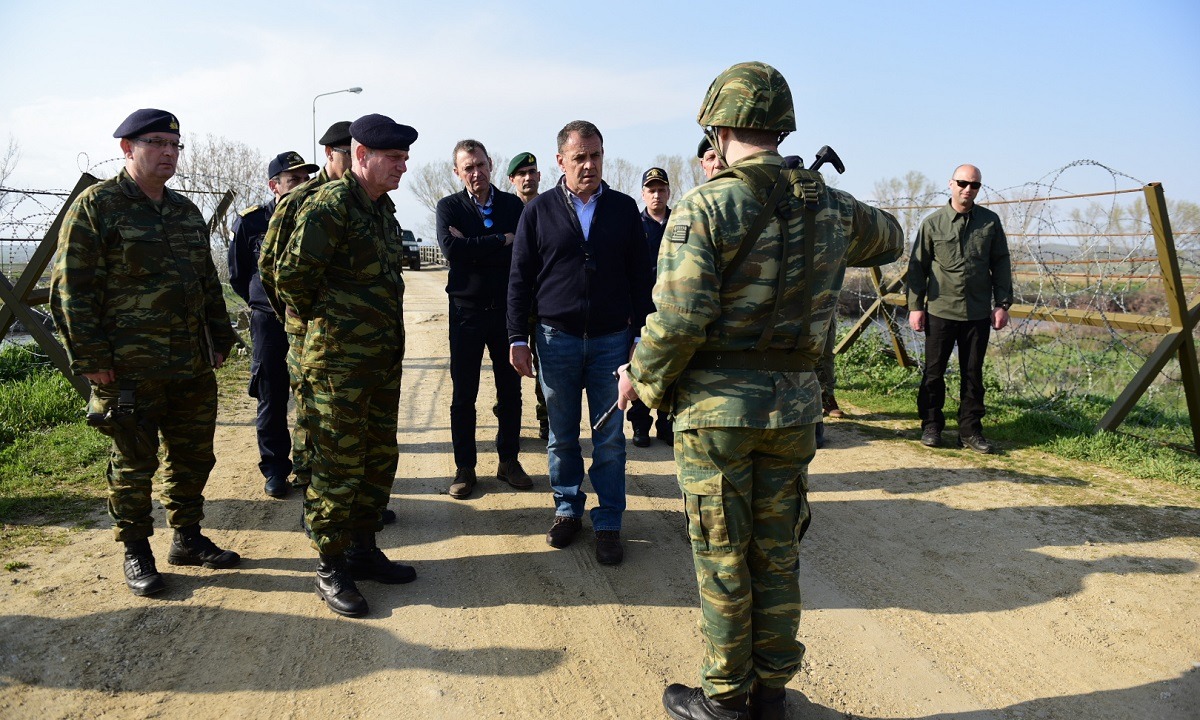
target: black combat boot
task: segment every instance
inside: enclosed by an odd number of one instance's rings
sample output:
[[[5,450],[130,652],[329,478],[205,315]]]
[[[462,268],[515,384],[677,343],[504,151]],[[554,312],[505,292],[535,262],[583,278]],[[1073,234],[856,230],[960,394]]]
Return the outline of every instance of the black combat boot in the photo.
[[[410,582],[416,579],[415,569],[411,566],[389,560],[376,543],[375,533],[370,531],[357,531],[352,536],[352,544],[345,552],[345,557],[350,574],[356,580],[372,580],[387,584],[401,584]]]
[[[349,617],[361,617],[369,611],[367,602],[360,593],[348,571],[345,557],[341,555],[329,555],[321,554],[316,574],[316,592],[335,613]]]
[[[676,720],[750,720],[751,716],[747,704],[746,694],[724,699],[715,699],[707,697],[701,688],[694,688],[679,684],[672,684],[664,692],[662,702],[668,714]]]
[[[783,720],[787,717],[786,702],[786,688],[770,688],[757,684],[750,697],[750,717],[754,720]]]
[[[225,569],[233,567],[240,562],[240,556],[235,552],[221,549],[201,533],[200,524],[194,524],[176,529],[167,562],[172,565],[201,566],[211,569]]]
[[[140,596],[147,596],[160,592],[166,588],[165,582],[157,570],[151,548],[147,539],[125,542],[124,571],[127,585],[133,594]]]

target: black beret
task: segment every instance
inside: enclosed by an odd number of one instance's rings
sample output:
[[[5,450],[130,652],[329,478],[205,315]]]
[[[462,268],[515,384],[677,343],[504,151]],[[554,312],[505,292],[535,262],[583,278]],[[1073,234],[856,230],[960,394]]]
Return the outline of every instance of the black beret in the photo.
[[[340,121],[330,126],[323,136],[319,140],[320,146],[348,146],[351,142],[350,121]]]
[[[176,117],[168,112],[157,109],[148,108],[137,110],[127,117],[114,132],[113,138],[129,138],[152,132],[162,132],[180,134],[179,123]]]
[[[362,145],[375,150],[408,150],[410,146],[418,137],[417,131],[412,127],[397,123],[387,116],[376,114],[371,114],[359,118],[351,124],[349,128],[352,138]]]
[[[273,178],[281,173],[285,171],[301,169],[310,174],[320,170],[319,166],[305,162],[301,155],[294,151],[288,151],[278,155],[269,162],[267,179]]]
[[[712,149],[711,143],[708,137],[706,135],[699,144],[697,152],[697,158],[702,159],[708,150]]]
[[[526,152],[522,152],[513,158],[508,167],[507,176],[511,177],[519,170],[527,166],[532,166],[536,167],[537,163],[536,157],[532,153]]]
[[[653,167],[644,172],[641,183],[643,187],[652,182],[661,182],[669,186],[669,181],[666,172],[662,168]]]

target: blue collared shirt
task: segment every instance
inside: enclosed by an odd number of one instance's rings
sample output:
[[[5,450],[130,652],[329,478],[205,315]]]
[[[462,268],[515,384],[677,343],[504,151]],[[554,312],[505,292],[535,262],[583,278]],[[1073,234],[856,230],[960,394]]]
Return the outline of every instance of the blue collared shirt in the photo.
[[[603,190],[603,186],[601,184],[586,203],[574,193],[568,189],[568,193],[579,220],[585,241],[589,239],[590,228],[598,202],[598,199]]]

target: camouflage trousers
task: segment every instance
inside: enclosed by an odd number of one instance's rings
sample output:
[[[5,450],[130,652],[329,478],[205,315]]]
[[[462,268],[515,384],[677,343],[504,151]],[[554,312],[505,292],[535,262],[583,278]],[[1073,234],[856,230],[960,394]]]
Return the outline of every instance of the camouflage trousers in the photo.
[[[748,691],[755,682],[770,688],[783,687],[799,670],[805,647],[796,639],[802,607],[798,571],[799,541],[811,518],[807,496],[807,467],[815,452],[814,424],[783,429],[719,428],[693,429],[675,433],[675,452],[679,484],[682,488],[701,602],[700,626],[707,645],[701,671],[701,686],[708,697],[725,698]]]
[[[823,351],[815,368],[816,375],[821,388],[823,401],[827,402],[829,398],[833,397],[836,386],[836,379],[834,355],[833,351],[837,344],[837,327],[836,318],[830,321],[826,340]]]
[[[288,332],[289,347],[286,359],[290,385],[293,394],[295,411],[295,422],[291,433],[293,473],[295,477],[293,484],[297,487],[304,487],[309,484],[311,473],[311,433],[309,427],[309,418],[311,414],[311,390],[308,385],[301,362],[304,346],[305,334]]]
[[[304,372],[312,394],[308,428],[312,431],[311,478],[305,497],[305,518],[312,532],[312,544],[321,554],[336,555],[350,545],[352,533],[359,531],[377,532],[382,529],[381,515],[389,499],[398,463],[397,427],[402,368],[398,362],[390,372],[369,375],[308,368]]]
[[[143,444],[113,440],[107,472],[109,516],[113,519],[115,539],[121,542],[145,539],[153,534],[152,503],[152,480],[159,467],[159,442],[165,450],[160,498],[170,527],[177,528],[199,523],[203,518],[203,491],[215,462],[213,447],[217,409],[217,386],[214,374],[210,371],[191,378],[138,381],[135,390],[136,415],[144,428],[147,441]],[[120,384],[93,385],[90,412],[104,413],[117,404]]]

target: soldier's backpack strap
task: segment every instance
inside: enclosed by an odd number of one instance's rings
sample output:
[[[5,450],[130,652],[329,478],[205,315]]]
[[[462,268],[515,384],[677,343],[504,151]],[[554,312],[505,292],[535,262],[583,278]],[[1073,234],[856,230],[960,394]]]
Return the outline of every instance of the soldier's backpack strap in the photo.
[[[722,273],[722,285],[727,284],[742,264],[771,220],[776,215],[780,203],[788,187],[785,177],[787,172],[787,168],[782,168],[766,198],[763,211],[759,213],[741,241],[737,252]],[[735,167],[723,169],[712,178],[734,176],[746,183],[757,194],[761,181],[753,177],[744,168]]]

